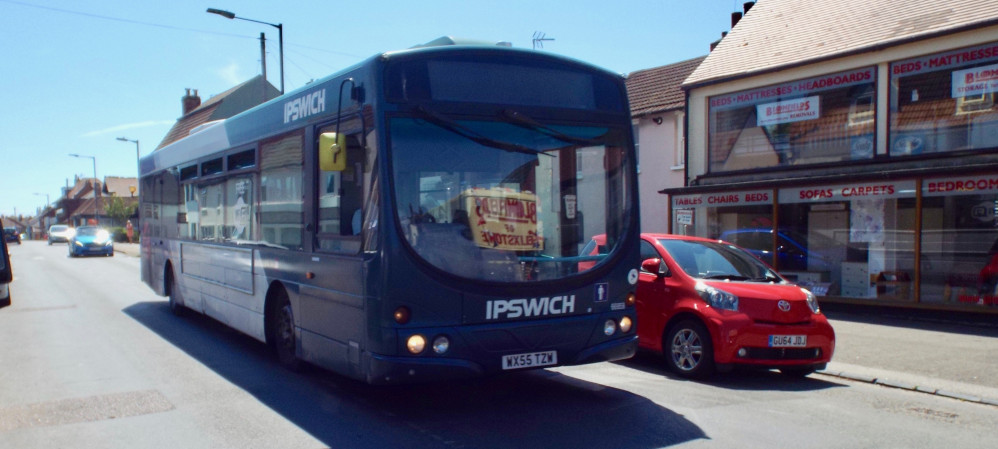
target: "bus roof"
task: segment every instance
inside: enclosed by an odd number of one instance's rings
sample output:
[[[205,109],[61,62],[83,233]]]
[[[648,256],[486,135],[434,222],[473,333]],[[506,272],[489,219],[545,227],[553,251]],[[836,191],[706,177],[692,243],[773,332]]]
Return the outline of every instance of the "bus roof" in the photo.
[[[501,42],[467,39],[444,36],[407,49],[384,52],[368,58],[358,63],[242,112],[230,118],[207,123],[192,130],[189,135],[157,150],[140,160],[140,176],[168,167],[195,161],[199,157],[276,134],[298,126],[295,122],[316,115],[332,115],[337,107],[341,81],[349,77],[362,77],[378,60],[382,61],[424,53],[446,53],[454,51],[466,51],[471,47],[485,52],[514,53],[558,60],[569,64],[603,72],[608,75],[623,76],[591,64],[564,56],[548,53],[540,54],[534,50],[513,48],[508,42]],[[263,122],[258,118],[261,114],[278,119]]]

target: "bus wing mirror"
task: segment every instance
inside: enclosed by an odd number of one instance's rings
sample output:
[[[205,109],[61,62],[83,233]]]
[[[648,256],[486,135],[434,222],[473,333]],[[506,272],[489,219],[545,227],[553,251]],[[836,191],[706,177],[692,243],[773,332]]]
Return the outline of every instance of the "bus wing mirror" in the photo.
[[[331,132],[319,134],[319,162],[320,170],[325,171],[344,171],[347,163],[346,150],[346,135]]]

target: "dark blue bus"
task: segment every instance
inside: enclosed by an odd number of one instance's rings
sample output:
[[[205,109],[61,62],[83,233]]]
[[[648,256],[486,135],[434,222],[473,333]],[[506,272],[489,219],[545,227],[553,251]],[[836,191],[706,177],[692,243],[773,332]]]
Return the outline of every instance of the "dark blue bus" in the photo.
[[[636,349],[634,297],[639,263],[636,161],[623,77],[567,58],[499,45],[465,45],[446,40],[407,50],[385,53],[228,119],[208,124],[141,159],[142,280],[160,295],[168,296],[172,312],[200,312],[272,346],[280,363],[293,369],[306,362],[373,384],[409,383],[479,376],[512,370],[608,361],[632,357]],[[606,251],[591,256],[581,251],[594,235],[606,234]]]

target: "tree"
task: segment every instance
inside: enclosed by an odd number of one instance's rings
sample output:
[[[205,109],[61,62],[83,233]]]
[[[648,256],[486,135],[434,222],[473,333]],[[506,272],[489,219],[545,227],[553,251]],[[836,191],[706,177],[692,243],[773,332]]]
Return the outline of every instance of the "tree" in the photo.
[[[107,203],[106,202],[105,212],[114,219],[118,226],[124,226],[125,221],[134,214],[137,208],[137,204],[126,205],[124,199],[113,195]]]

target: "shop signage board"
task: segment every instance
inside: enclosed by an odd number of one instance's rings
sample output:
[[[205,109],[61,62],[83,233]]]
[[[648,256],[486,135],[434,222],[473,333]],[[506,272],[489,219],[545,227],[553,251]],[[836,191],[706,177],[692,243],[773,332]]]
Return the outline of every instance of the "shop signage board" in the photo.
[[[998,175],[979,175],[977,176],[952,177],[927,179],[923,181],[922,192],[924,196],[947,196],[960,195],[991,194],[998,193]]]
[[[682,225],[692,225],[694,222],[694,209],[677,209],[676,212],[676,220],[677,224]]]
[[[758,104],[762,102],[773,103],[783,103],[808,100],[804,97],[814,98],[813,107],[817,102],[817,97],[813,95],[823,91],[867,83],[874,83],[876,78],[876,70],[873,66],[855,70],[827,75],[744,91],[710,97],[709,104],[712,110],[734,109]]]
[[[684,195],[676,195],[672,197],[672,204],[675,209],[685,209],[705,207],[743,206],[750,205],[772,205],[773,190],[757,190],[755,191],[731,192],[708,193]]]
[[[943,53],[928,55],[896,62],[891,64],[891,77],[895,78],[915,74],[926,73],[957,68],[976,63],[982,63],[992,61],[998,61],[998,43],[989,43],[983,45],[961,49]],[[983,70],[987,67],[978,67],[971,70]],[[964,96],[969,94],[958,95]]]
[[[812,186],[779,190],[779,200],[780,204],[799,203],[812,203],[877,199],[915,197],[915,180],[905,181],[845,184],[830,186]]]

